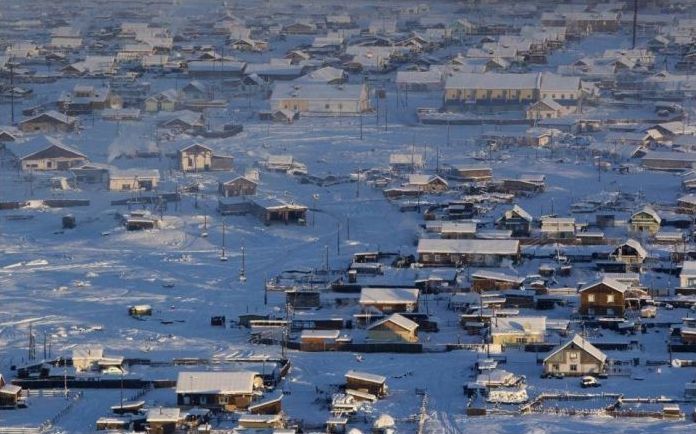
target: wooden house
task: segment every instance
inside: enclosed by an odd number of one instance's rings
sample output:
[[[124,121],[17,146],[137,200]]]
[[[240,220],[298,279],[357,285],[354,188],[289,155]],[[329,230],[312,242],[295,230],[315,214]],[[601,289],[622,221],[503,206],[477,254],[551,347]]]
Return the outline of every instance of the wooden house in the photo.
[[[390,170],[396,173],[402,173],[413,172],[425,166],[425,156],[420,153],[396,153],[389,156],[389,164]]]
[[[471,274],[471,291],[475,292],[498,291],[521,288],[524,278],[519,276],[508,273],[497,271],[491,271],[482,269],[476,271]]]
[[[263,163],[262,163],[265,168],[270,171],[282,172],[286,172],[294,168],[297,164],[292,155],[269,155]]]
[[[384,313],[393,313],[414,312],[418,312],[419,290],[416,288],[390,288],[368,287],[363,287],[360,294],[359,303],[363,310],[375,309]]]
[[[548,217],[541,220],[541,231],[542,237],[549,239],[574,239],[576,236],[576,227],[574,218],[566,218]]]
[[[246,196],[251,196],[256,195],[257,183],[243,176],[240,176],[224,182],[220,182],[218,190],[220,195],[225,197]]]
[[[245,430],[279,429],[284,428],[285,424],[284,418],[282,414],[244,414],[239,417],[238,421],[239,427]]]
[[[0,408],[13,408],[19,406],[23,401],[22,392],[22,388],[19,386],[10,384],[6,384],[0,375]]]
[[[346,384],[346,390],[353,390],[370,394],[378,398],[386,396],[388,389],[386,382],[386,377],[374,374],[350,370],[345,374]]]
[[[576,334],[572,339],[555,349],[543,359],[544,374],[559,374],[567,376],[582,376],[592,374],[600,374],[604,372],[607,361],[607,357],[603,352],[580,336]]]
[[[409,175],[406,187],[415,189],[421,193],[442,193],[448,190],[449,186],[446,180],[437,175],[411,174],[413,175]]]
[[[533,222],[533,217],[518,205],[514,205],[512,209],[506,210],[504,214],[497,220],[496,224],[498,228],[512,231],[512,236],[519,237],[525,237],[529,236],[532,222]]]
[[[306,225],[306,216],[308,208],[303,205],[287,202],[283,200],[275,198],[260,198],[253,200],[250,204],[250,212],[255,215],[266,225],[278,222],[287,224],[292,223]]]
[[[425,266],[459,266],[463,265],[484,266],[499,266],[504,260],[517,261],[520,251],[519,240],[503,239],[499,240],[469,239],[460,240],[442,239],[420,239],[417,246],[418,262]]]
[[[209,171],[220,170],[232,170],[234,158],[230,156],[221,156],[215,155],[213,150],[209,147],[198,143],[196,143],[185,147],[177,151],[177,158],[180,170],[187,172]]]
[[[615,248],[609,256],[614,260],[623,263],[630,267],[640,267],[640,266],[648,256],[648,253],[638,241],[634,239],[628,239],[628,240]]]
[[[285,395],[281,394],[279,396],[252,404],[248,408],[249,414],[277,414],[281,413],[282,409],[282,400]]]
[[[525,114],[527,119],[531,120],[546,119],[553,119],[561,117],[567,113],[567,109],[551,98],[545,98],[530,105],[526,110]]]
[[[678,211],[679,212],[687,214],[696,214],[696,194],[691,193],[680,197],[677,199],[677,203]],[[682,181],[682,185],[684,185],[684,181]],[[687,186],[688,189],[688,183]]]
[[[180,372],[177,379],[176,392],[178,406],[189,407],[197,406],[213,410],[234,411],[241,409],[247,409],[253,400],[255,390],[262,387],[263,381],[258,373],[247,371],[227,372],[221,371],[203,372]]]
[[[324,115],[354,115],[366,112],[370,109],[367,87],[363,84],[347,84],[333,85],[321,83],[292,83],[276,83],[271,96],[270,101],[272,110],[285,109],[300,113],[312,113]]]
[[[653,235],[659,231],[662,220],[658,213],[650,206],[646,206],[642,209],[632,214],[629,220],[629,227],[632,232],[644,232]]]
[[[696,261],[689,260],[691,261],[683,261],[682,268],[680,273],[679,280],[680,288],[696,288]]]
[[[322,330],[306,329],[301,331],[300,340],[300,351],[329,351],[337,349],[337,341],[340,335],[340,330]]]
[[[160,180],[160,174],[158,169],[122,169],[110,168],[108,171],[108,189],[111,191],[137,191],[142,190],[149,191],[157,188]]]
[[[537,100],[540,78],[540,74],[534,73],[513,74],[501,73],[455,73],[448,77],[445,83],[444,104],[526,104]]]
[[[493,176],[492,170],[489,166],[469,165],[452,165],[449,172],[449,177],[460,181],[473,182],[481,182],[490,181]]]
[[[625,310],[625,294],[628,289],[628,285],[609,278],[603,278],[602,280],[588,285],[579,290],[580,298],[580,306],[579,311],[581,315],[590,317],[601,316],[623,318]]]
[[[696,153],[692,152],[651,151],[645,154],[641,159],[641,165],[648,169],[670,171],[681,171],[695,169],[696,167]]]
[[[63,114],[53,110],[51,110],[46,112],[36,115],[24,120],[19,123],[19,128],[22,132],[29,133],[34,133],[38,132],[46,134],[62,132],[69,132],[75,130],[77,126],[77,118]]]
[[[491,319],[490,330],[491,344],[511,346],[509,345],[521,345],[533,343],[541,343],[545,342],[546,326],[546,316],[535,317],[529,316],[501,317],[497,316]]]
[[[179,408],[174,407],[168,408],[159,407],[149,409],[146,415],[146,421],[148,428],[148,432],[154,434],[175,434],[179,423],[181,419],[181,413]]]
[[[378,321],[368,327],[368,340],[376,342],[386,342],[413,343],[418,341],[418,330],[419,324],[397,313],[394,313],[388,317]]]
[[[88,162],[87,156],[81,152],[64,144],[55,138],[46,136],[40,136],[24,143],[13,143],[5,145],[6,148],[16,160],[19,164],[20,168],[25,171],[59,171],[68,170],[74,167],[79,166]]]
[[[160,111],[172,112],[176,110],[180,100],[179,93],[174,89],[168,89],[145,99],[145,111],[152,113]]]
[[[436,227],[438,230],[442,239],[472,239],[476,238],[477,226],[475,222],[449,221],[437,221],[435,222],[426,222],[429,223],[440,223],[437,225],[426,225],[426,229]]]

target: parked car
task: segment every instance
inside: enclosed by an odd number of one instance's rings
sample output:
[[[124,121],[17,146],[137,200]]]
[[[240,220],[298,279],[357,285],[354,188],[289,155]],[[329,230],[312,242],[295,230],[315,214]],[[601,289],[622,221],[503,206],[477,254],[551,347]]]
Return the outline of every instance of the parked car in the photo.
[[[601,384],[595,377],[591,376],[583,376],[581,380],[581,385],[583,388],[594,387],[599,387],[602,385]]]

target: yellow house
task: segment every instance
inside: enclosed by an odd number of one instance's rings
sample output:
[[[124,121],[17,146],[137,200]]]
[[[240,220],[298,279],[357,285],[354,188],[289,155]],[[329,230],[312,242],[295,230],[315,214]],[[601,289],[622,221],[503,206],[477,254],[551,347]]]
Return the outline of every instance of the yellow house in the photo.
[[[501,345],[520,345],[532,343],[542,343],[545,341],[546,323],[546,317],[533,317],[496,317],[491,320],[491,343]]]
[[[313,113],[325,115],[354,115],[368,111],[370,107],[367,87],[363,84],[346,84],[334,85],[322,83],[294,83],[276,83],[270,99],[272,110],[279,110],[283,109],[301,113]]]
[[[212,169],[213,150],[205,145],[199,144],[193,144],[178,151],[178,158],[181,171],[207,171]]]
[[[643,209],[633,214],[629,221],[630,230],[634,232],[646,232],[651,235],[653,235],[659,231],[661,223],[661,218],[657,212],[650,206],[645,206]]]
[[[417,323],[397,313],[390,316],[371,325],[368,329],[368,338],[373,341],[386,342],[403,342],[414,343],[418,341],[417,331],[419,326]]]
[[[108,189],[111,191],[133,191],[144,190],[149,191],[157,188],[160,178],[159,169],[122,169],[110,168],[108,176]]]
[[[540,74],[535,73],[519,74],[491,73],[459,73],[448,77],[445,86],[445,103],[461,103],[465,102],[501,104],[519,104],[530,103],[537,100],[540,80]]]

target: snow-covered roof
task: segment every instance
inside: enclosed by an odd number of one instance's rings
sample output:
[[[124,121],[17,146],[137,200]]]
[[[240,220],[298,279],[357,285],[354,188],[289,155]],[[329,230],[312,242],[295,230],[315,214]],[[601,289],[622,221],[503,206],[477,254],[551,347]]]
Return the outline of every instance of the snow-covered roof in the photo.
[[[457,73],[449,77],[446,82],[445,88],[474,89],[535,89],[539,87],[539,83],[540,75],[535,73],[513,74],[491,73]]]
[[[518,253],[519,249],[519,240],[488,240],[466,239],[420,239],[417,248],[418,253],[441,253],[464,254],[485,254],[508,255],[514,255]]]
[[[366,287],[361,290],[359,302],[361,304],[393,304],[414,303],[418,300],[419,292],[418,288],[392,288],[370,287]]]
[[[383,384],[386,382],[386,377],[380,375],[350,370],[345,374],[346,379],[350,378],[362,381],[374,383]]]
[[[593,288],[601,284],[605,285],[619,292],[624,293],[628,289],[628,285],[614,279],[604,277],[599,281],[595,282],[585,286],[578,291],[583,292]]]
[[[146,422],[167,422],[169,423],[174,422],[178,422],[180,415],[180,409],[175,407],[161,407],[157,408],[153,408],[148,410],[146,417]]]
[[[504,272],[487,270],[483,269],[479,269],[472,273],[471,276],[472,278],[487,279],[499,281],[510,282],[521,284],[524,280],[524,278],[516,275]]]
[[[655,209],[650,206],[646,206],[641,209],[642,210],[635,212],[637,213],[632,214],[631,218],[632,220],[639,214],[646,214],[650,216],[654,219],[657,224],[660,224],[662,220],[661,218]]]
[[[306,338],[311,339],[337,339],[340,335],[340,330],[322,330],[306,329],[302,330],[300,338],[301,340]]]
[[[580,90],[580,78],[578,77],[559,75],[549,72],[545,72],[541,74],[540,90],[543,91],[570,92],[574,92]]]
[[[512,209],[507,211],[506,212],[505,214],[506,218],[511,218],[513,214],[513,213],[518,215],[521,218],[529,222],[533,222],[533,217],[525,210],[518,205],[514,205]]]
[[[497,317],[491,320],[491,333],[496,334],[521,333],[519,334],[532,333],[544,333],[546,330],[546,316],[521,316],[519,317]]]
[[[389,322],[394,324],[398,326],[407,331],[412,332],[416,330],[419,325],[415,322],[407,318],[400,314],[396,313],[390,316],[375,323],[369,326],[367,330],[373,329],[382,325]]]
[[[125,169],[109,168],[109,179],[160,179],[160,174],[158,169],[141,169],[135,168]]]
[[[50,110],[45,112],[31,117],[24,120],[19,123],[22,124],[31,122],[45,118],[49,118],[58,122],[65,124],[71,124],[76,122],[77,118],[63,114],[54,110]]]
[[[636,250],[637,254],[642,258],[646,258],[648,255],[648,253],[645,249],[640,243],[640,242],[632,238],[627,240],[624,244]]]
[[[177,379],[176,394],[251,394],[253,391],[255,377],[259,374],[249,371],[239,371],[235,372],[180,372]]]
[[[299,83],[295,82],[283,83],[277,82],[275,86],[270,100],[287,99],[330,100],[340,101],[338,100],[356,100],[361,98],[365,91],[365,86],[361,84],[351,84],[333,85],[322,83]]]

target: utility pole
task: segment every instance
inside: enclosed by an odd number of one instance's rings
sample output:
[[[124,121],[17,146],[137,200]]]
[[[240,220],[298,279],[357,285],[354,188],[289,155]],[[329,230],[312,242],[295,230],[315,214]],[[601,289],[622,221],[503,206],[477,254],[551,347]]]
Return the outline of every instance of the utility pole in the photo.
[[[360,195],[360,182],[361,170],[359,167],[357,172],[356,191],[356,197],[359,197]]]
[[[634,4],[633,23],[632,44],[632,49],[635,49],[636,45],[637,20],[638,10],[638,0],[634,0]]]
[[[14,64],[11,58],[8,65],[10,70],[10,88],[11,110],[11,125],[14,126],[16,125],[15,120],[15,115],[14,92]]]
[[[245,262],[245,247],[243,246],[241,247],[242,259],[240,273],[240,281],[246,281]]]
[[[360,139],[362,142],[363,138],[363,115],[361,110],[359,116],[360,134]]]

